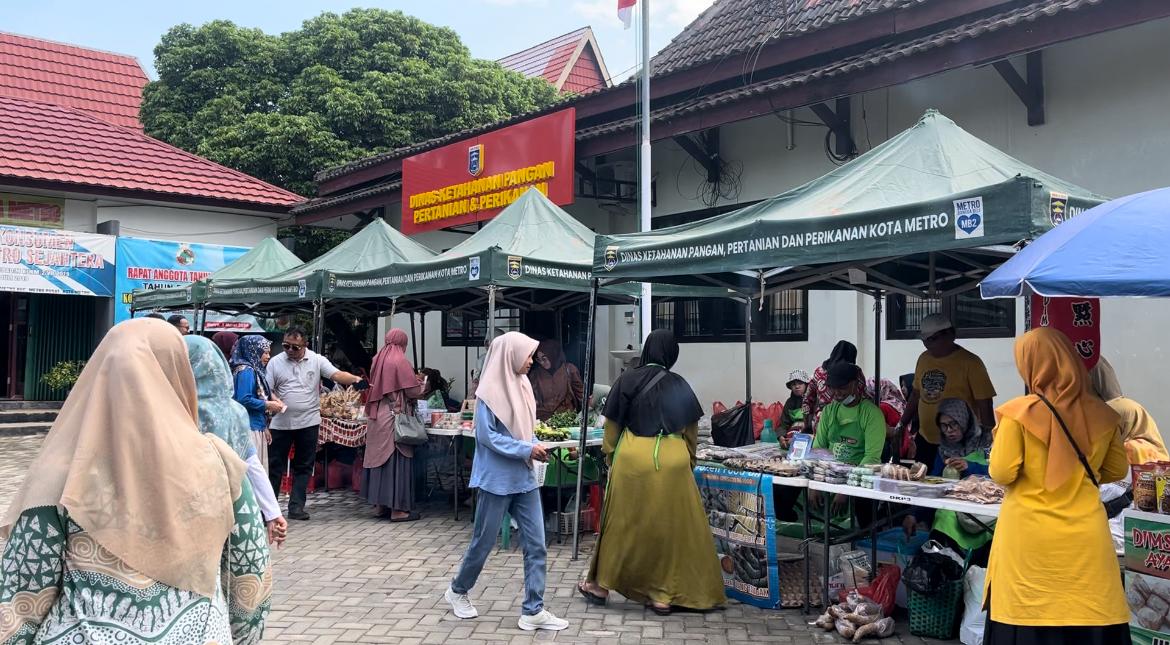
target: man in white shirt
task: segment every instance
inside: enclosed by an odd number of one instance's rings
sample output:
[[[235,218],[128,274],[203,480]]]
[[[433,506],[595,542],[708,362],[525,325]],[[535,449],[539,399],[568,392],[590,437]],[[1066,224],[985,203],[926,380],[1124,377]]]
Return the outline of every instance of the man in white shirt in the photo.
[[[308,484],[316,454],[320,422],[320,394],[322,377],[343,385],[357,385],[360,390],[365,384],[360,377],[337,369],[329,360],[307,348],[308,337],[304,329],[293,327],[286,332],[283,341],[284,353],[274,356],[266,366],[267,378],[275,396],[287,406],[286,410],[274,416],[270,426],[272,436],[269,452],[269,476],[274,490],[279,491],[281,480],[284,476],[290,447],[296,447],[292,465],[293,480],[287,515],[292,520],[307,520],[311,517],[305,510]]]

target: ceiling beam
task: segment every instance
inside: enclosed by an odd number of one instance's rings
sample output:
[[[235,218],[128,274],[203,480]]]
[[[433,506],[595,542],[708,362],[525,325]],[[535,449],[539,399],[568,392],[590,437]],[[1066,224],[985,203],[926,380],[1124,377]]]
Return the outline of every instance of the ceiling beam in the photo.
[[[835,140],[835,154],[841,157],[851,157],[856,155],[857,148],[853,139],[851,129],[851,103],[849,97],[835,99],[835,110],[824,103],[819,103],[809,106],[812,110],[831,131]]]
[[[1028,53],[1025,57],[1025,70],[1026,78],[1021,76],[1014,65],[1008,59],[997,61],[992,64],[994,68],[1008,85],[1027,109],[1027,121],[1029,126],[1037,126],[1045,124],[1045,96],[1043,80],[1043,62],[1041,50]]]

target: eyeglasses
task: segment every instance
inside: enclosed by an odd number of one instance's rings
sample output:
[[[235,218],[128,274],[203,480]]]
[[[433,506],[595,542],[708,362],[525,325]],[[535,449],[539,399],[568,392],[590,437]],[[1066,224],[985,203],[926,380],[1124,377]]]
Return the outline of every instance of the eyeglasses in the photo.
[[[283,343],[282,346],[286,351],[298,351],[304,349],[306,345],[300,345],[289,343]]]
[[[939,424],[940,429],[950,429],[958,431],[962,431],[963,427],[958,423],[954,421],[944,421]]]

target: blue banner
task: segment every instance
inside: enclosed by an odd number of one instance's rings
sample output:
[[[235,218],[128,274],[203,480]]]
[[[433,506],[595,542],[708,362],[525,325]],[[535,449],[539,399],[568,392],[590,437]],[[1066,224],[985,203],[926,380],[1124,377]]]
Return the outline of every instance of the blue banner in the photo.
[[[115,238],[111,236],[78,232],[69,230],[0,225],[0,290],[20,292],[110,297],[113,292],[115,277]]]
[[[772,475],[697,466],[694,474],[709,521],[722,571],[727,595],[746,604],[771,609],[781,607]]]
[[[151,290],[179,286],[205,278],[211,273],[236,260],[250,249],[240,247],[119,237],[117,241],[118,264],[115,285],[116,296],[114,324],[130,319],[131,296],[134,290],[143,289]]]

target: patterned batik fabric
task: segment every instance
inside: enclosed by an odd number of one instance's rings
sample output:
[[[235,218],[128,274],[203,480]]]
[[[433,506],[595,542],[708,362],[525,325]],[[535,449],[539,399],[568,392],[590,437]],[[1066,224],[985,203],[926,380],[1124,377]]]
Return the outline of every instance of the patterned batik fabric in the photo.
[[[214,599],[161,584],[133,570],[92,539],[87,532],[70,520],[66,511],[56,507],[40,507],[27,510],[14,525],[0,562],[0,645],[87,643],[91,645],[146,643],[165,645],[249,645],[261,641],[272,585],[265,526],[247,480],[235,507],[236,524],[223,552],[223,573]]]

